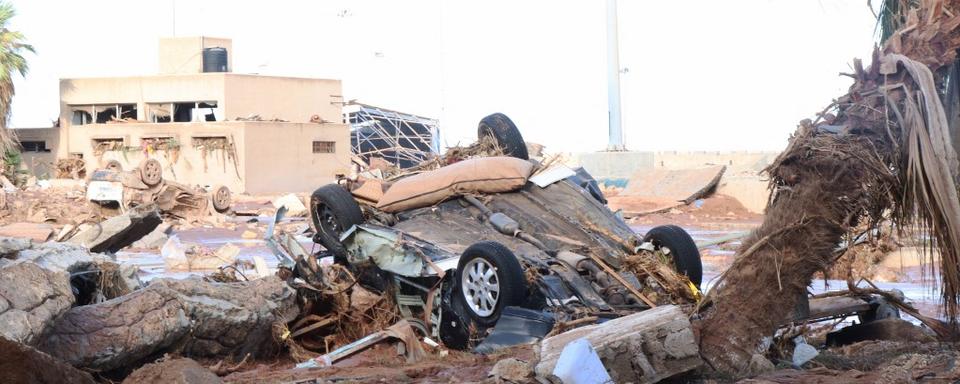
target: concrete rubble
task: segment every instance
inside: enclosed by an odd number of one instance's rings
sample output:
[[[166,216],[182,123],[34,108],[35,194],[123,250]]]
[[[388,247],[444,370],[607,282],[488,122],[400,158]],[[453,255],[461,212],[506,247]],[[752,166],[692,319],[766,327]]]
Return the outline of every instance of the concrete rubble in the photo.
[[[586,339],[596,351],[611,377],[616,382],[654,383],[672,376],[698,368],[702,364],[696,340],[687,316],[678,306],[662,306],[650,310],[612,320],[602,324],[581,327],[543,340],[538,349],[539,361],[534,369],[538,375],[546,376],[552,373],[565,346],[572,341],[582,338]]]
[[[80,273],[101,270],[109,266],[119,270],[114,261],[108,257],[97,254],[92,254],[84,248],[73,245],[60,243],[46,243],[32,244],[28,241],[5,238],[0,240],[0,244],[8,245],[15,244],[0,262],[0,331],[4,337],[31,345],[36,345],[40,340],[41,335],[48,330],[61,315],[75,304],[76,297],[71,284],[71,273]],[[120,286],[113,289],[128,292],[140,287],[135,275],[119,279]]]
[[[88,226],[69,238],[67,242],[84,246],[94,252],[115,252],[130,245],[155,229],[162,221],[155,205],[149,204],[130,209],[127,213],[110,218],[97,224]]]

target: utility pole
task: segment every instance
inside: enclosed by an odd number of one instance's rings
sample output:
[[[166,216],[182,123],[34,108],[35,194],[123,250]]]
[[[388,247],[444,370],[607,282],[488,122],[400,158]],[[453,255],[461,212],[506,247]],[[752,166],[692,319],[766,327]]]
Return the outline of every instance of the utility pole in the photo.
[[[622,122],[620,98],[620,75],[619,54],[618,31],[617,0],[607,0],[607,69],[608,91],[608,151],[625,151],[624,138],[622,128]]]

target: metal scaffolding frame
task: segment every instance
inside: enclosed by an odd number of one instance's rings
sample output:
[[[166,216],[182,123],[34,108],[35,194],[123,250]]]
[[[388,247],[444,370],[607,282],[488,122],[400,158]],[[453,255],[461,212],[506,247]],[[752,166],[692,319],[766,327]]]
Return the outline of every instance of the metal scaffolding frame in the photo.
[[[439,128],[437,120],[355,102],[350,102],[344,105],[344,118],[351,126],[351,147],[353,154],[368,162],[371,157],[379,157],[401,168],[409,168],[438,155],[440,151]]]

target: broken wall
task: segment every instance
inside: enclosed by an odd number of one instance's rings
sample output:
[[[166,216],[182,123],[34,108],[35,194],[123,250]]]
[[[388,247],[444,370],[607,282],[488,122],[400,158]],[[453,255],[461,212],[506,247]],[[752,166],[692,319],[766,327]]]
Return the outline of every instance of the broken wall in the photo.
[[[13,129],[23,148],[21,156],[22,158],[22,163],[31,174],[41,177],[48,175],[51,177],[55,176],[56,172],[55,164],[56,160],[56,149],[59,145],[60,133],[60,129],[56,127],[51,127],[47,128],[21,128]]]

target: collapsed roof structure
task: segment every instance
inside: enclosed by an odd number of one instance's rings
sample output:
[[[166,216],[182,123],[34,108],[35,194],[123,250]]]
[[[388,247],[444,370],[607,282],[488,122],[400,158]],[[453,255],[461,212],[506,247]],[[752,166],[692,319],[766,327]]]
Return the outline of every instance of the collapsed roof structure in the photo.
[[[409,168],[438,155],[440,151],[439,134],[439,124],[437,120],[355,102],[349,102],[344,107],[344,115],[351,128],[351,145],[353,153],[369,163],[370,157],[379,157],[401,168]]]

